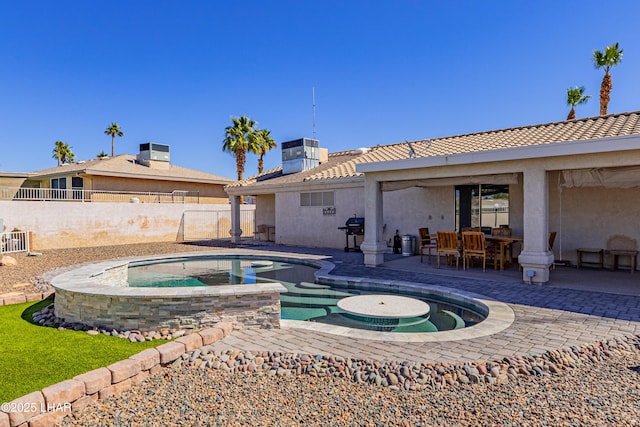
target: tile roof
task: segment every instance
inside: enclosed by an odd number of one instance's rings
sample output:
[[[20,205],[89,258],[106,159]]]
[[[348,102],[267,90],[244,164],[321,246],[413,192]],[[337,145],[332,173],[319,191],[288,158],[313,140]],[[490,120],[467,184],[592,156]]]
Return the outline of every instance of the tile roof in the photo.
[[[426,140],[412,141],[411,145],[418,157],[428,157],[538,145],[629,135],[640,134],[640,111],[607,115],[569,121],[556,122],[437,138]],[[363,173],[356,171],[356,164],[404,159],[408,158],[409,146],[406,142],[374,146],[362,154],[355,150],[329,154],[328,162],[310,170],[288,175],[281,175],[280,167],[229,185],[227,188],[248,187],[255,188],[266,185],[282,185],[323,180],[328,180],[363,177]]]
[[[168,169],[159,169],[146,166],[136,162],[136,156],[124,154],[109,158],[92,160],[62,165],[58,167],[51,168],[34,172],[30,177],[35,178],[63,174],[71,172],[75,172],[98,176],[102,175],[113,176],[118,176],[159,180],[207,182],[221,184],[227,184],[233,182],[232,179],[196,170],[186,168],[170,164]]]

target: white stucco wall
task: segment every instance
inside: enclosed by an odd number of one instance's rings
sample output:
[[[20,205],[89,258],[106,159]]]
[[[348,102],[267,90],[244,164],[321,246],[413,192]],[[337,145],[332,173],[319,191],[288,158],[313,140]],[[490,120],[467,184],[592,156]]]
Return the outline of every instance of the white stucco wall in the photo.
[[[276,229],[276,242],[287,245],[298,245],[315,247],[344,248],[346,242],[344,231],[337,228],[344,226],[347,219],[354,216],[364,217],[364,192],[362,187],[335,190],[335,215],[323,215],[323,207],[300,207],[300,192],[278,193],[275,198],[275,210],[279,213],[275,219]],[[414,188],[384,193],[384,221],[386,225],[384,233],[385,241],[390,245],[396,228],[402,236],[406,234],[418,236],[418,228],[425,226],[434,231],[455,228],[453,187],[434,187],[432,188]],[[270,201],[264,196],[259,196],[256,211],[256,224],[265,223],[271,214]],[[359,246],[363,238],[358,236],[356,242]],[[353,247],[353,237],[350,237],[349,246]]]
[[[340,248],[345,246],[345,233],[337,228],[342,227],[347,219],[355,215],[359,217],[364,216],[364,191],[362,187],[335,190],[336,215],[323,215],[323,207],[300,207],[300,192],[278,193],[274,198],[270,195],[259,195],[256,204],[256,224],[276,224],[276,242],[281,244],[317,247]],[[384,240],[390,247],[397,229],[401,235],[418,236],[418,228],[427,226],[432,233],[442,230],[455,230],[455,186],[443,186],[441,187],[413,188],[383,193]],[[514,194],[509,221],[514,225],[514,233],[522,233],[522,185],[514,185],[509,190]],[[362,243],[362,237],[357,237],[356,244]],[[353,237],[350,237],[349,247],[353,247]]]
[[[518,184],[509,185],[509,216],[508,223],[510,228],[512,229],[513,235],[519,236],[523,236],[523,220],[524,198],[522,183]],[[523,180],[521,176],[519,180]]]
[[[272,194],[267,194],[263,195],[256,195],[256,206],[260,206],[260,209],[256,209],[256,215],[255,222],[256,226],[259,225],[263,225],[274,226],[276,223],[275,200],[275,196]]]
[[[345,244],[345,233],[337,228],[344,226],[346,220],[355,214],[359,217],[364,216],[364,193],[361,187],[335,190],[334,199],[336,210],[335,215],[323,215],[323,207],[300,207],[300,192],[278,193],[275,197],[275,208],[278,213],[275,219],[276,231],[275,242],[287,245],[298,245],[311,247],[344,248]],[[358,246],[362,242],[361,236],[357,241]],[[257,212],[261,211],[261,205],[257,205]],[[350,245],[354,245],[352,239]]]
[[[31,250],[39,250],[150,242],[174,241],[179,240],[184,211],[210,211],[213,205],[188,204],[148,204],[126,203],[87,203],[43,201],[0,201],[0,216],[9,230],[18,227],[23,230],[32,232]],[[230,210],[229,205],[215,205],[220,209]]]
[[[389,246],[389,240],[393,238],[395,231],[399,230],[400,235],[409,235],[418,236],[418,229],[422,227],[428,227],[430,232],[434,233],[440,230],[454,230],[455,222],[454,187],[441,187],[419,188],[415,187],[403,190],[383,192],[383,216],[386,227],[383,234],[384,239]]]
[[[607,249],[607,240],[614,235],[620,235],[635,239],[640,245],[640,203],[636,202],[640,199],[640,186],[628,189],[595,187],[575,188],[564,188],[560,191],[557,184],[557,174],[553,172],[550,176],[549,205],[549,230],[558,232],[553,249],[554,255],[557,259],[570,260],[574,265],[577,260],[576,248],[592,248]],[[605,259],[605,264],[609,263],[610,259]]]

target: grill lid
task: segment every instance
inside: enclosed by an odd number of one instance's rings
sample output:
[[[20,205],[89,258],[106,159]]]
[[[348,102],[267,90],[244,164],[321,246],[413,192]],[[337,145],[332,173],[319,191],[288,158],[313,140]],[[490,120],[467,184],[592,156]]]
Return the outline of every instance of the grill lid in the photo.
[[[360,227],[364,226],[364,217],[351,217],[345,222],[345,226],[348,227]]]

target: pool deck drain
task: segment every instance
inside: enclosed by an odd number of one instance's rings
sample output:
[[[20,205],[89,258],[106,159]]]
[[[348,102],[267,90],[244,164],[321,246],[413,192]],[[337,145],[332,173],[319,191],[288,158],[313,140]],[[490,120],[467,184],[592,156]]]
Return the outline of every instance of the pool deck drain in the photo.
[[[463,292],[477,293],[508,304],[515,316],[513,323],[501,331],[488,335],[466,338],[462,334],[458,340],[409,342],[388,340],[374,340],[363,338],[356,333],[348,333],[343,335],[329,334],[313,329],[313,322],[307,329],[287,328],[264,330],[239,330],[213,345],[216,350],[273,351],[330,355],[381,360],[424,362],[457,362],[494,360],[517,355],[535,355],[570,346],[586,344],[618,336],[640,335],[640,296],[627,295],[516,283],[511,279],[504,280],[455,277],[446,270],[439,274],[421,271],[419,263],[413,258],[417,267],[412,271],[394,268],[392,261],[378,268],[365,267],[362,263],[362,254],[322,249],[282,247],[273,246],[266,250],[286,253],[322,256],[337,266],[331,274],[356,278],[368,277],[381,280],[400,280],[419,284],[447,286]],[[606,290],[606,282],[601,287]]]

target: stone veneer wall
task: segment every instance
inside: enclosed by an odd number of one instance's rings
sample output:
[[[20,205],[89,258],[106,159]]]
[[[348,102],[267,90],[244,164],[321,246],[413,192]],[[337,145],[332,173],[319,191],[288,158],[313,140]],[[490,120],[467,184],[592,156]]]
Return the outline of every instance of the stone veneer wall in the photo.
[[[55,289],[55,316],[68,323],[79,323],[100,329],[135,330],[143,332],[164,330],[197,329],[210,326],[222,321],[232,323],[236,329],[255,328],[280,328],[280,292],[286,291],[282,285],[275,283],[196,288],[192,290],[185,288],[128,288],[128,262],[123,262],[92,272],[82,268],[55,278],[53,285]]]
[[[0,409],[0,427],[52,427],[61,421],[64,416],[81,409],[93,402],[119,395],[176,360],[186,353],[210,344],[232,333],[233,327],[230,323],[221,322],[209,329],[187,335],[155,348],[147,349],[127,359],[115,363],[106,367],[102,367],[21,397],[9,402]]]
[[[157,331],[164,329],[173,330],[198,328],[210,326],[221,321],[232,322],[237,329],[250,328],[280,328],[280,301],[278,291],[241,295],[230,294],[215,296],[208,295],[202,296],[197,295],[186,297],[139,297],[87,294],[56,289],[55,315],[71,323],[79,323],[98,328],[114,328],[120,330]]]

